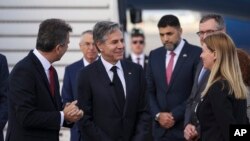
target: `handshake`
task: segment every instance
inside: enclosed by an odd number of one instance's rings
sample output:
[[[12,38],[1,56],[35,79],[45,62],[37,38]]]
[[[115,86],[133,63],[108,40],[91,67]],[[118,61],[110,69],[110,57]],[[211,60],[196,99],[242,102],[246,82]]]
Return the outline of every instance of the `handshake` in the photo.
[[[75,104],[77,104],[77,100],[74,101],[70,103],[66,103],[66,104],[63,110],[64,115],[64,119],[69,122],[75,122],[82,118],[84,114],[83,110],[79,109],[77,105]]]

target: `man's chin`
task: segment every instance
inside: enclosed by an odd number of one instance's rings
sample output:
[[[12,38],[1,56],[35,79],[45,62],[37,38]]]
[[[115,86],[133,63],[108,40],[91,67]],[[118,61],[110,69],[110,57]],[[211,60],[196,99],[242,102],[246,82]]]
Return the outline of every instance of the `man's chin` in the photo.
[[[165,48],[169,51],[173,51],[174,49],[174,47],[172,46],[166,46],[165,44]]]

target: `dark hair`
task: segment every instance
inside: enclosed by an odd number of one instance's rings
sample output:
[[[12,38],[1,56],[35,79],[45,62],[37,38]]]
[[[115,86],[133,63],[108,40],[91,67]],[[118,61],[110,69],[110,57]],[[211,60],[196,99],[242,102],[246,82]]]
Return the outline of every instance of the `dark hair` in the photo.
[[[245,51],[241,49],[237,48],[237,53],[239,61],[240,68],[242,73],[242,77],[244,82],[246,86],[250,86],[250,72],[249,74],[250,70],[250,60],[249,56],[250,57],[248,53]]]
[[[59,44],[65,44],[69,32],[72,32],[72,27],[63,20],[59,19],[48,19],[46,20],[45,20],[40,24],[37,38],[36,49],[46,52],[49,52]]]
[[[218,26],[217,29],[224,29],[225,28],[225,24],[224,20],[222,16],[217,14],[209,14],[202,16],[202,17],[200,21],[200,23],[203,23],[211,19],[213,19],[217,22]]]
[[[131,32],[131,38],[134,37],[142,37],[144,39],[145,38],[144,34],[142,30],[138,28],[133,28]]]
[[[121,26],[117,23],[109,21],[99,21],[101,22],[97,22],[94,27],[93,32],[93,38],[95,43],[100,42],[102,43],[105,42],[107,37],[106,36],[110,34],[116,30],[118,29],[122,31]]]
[[[164,15],[159,21],[157,26],[159,27],[157,28],[163,28],[168,26],[180,28],[181,27],[180,24],[179,20],[176,16],[172,15]]]

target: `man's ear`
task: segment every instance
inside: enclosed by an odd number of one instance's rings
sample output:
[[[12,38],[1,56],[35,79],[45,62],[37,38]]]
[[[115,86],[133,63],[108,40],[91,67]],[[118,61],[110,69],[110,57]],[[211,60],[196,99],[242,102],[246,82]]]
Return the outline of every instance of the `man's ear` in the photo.
[[[100,53],[101,51],[102,53],[103,48],[102,43],[98,42],[96,43],[96,47]]]

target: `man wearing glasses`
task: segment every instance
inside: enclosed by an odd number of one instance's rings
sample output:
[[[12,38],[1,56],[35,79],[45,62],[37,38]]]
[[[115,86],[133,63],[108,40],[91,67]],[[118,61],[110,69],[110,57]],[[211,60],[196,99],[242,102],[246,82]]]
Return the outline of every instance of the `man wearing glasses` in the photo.
[[[209,72],[203,68],[203,64],[200,62],[197,68],[196,74],[195,75],[195,79],[191,94],[187,102],[185,114],[184,127],[185,127],[184,132],[184,136],[187,141],[194,141],[199,140],[199,123],[197,119],[195,111],[197,104],[200,100],[200,98],[201,94],[205,87],[209,76]],[[210,14],[203,16],[200,21],[199,30],[197,34],[200,38],[200,43],[202,44],[205,37],[216,32],[225,32],[225,25],[222,16],[215,14]]]
[[[142,66],[144,69],[145,71],[147,66],[148,60],[148,56],[143,53],[144,52],[145,44],[145,37],[143,31],[140,29],[135,29],[135,27],[132,31],[131,36],[131,53],[128,57],[127,59]]]

